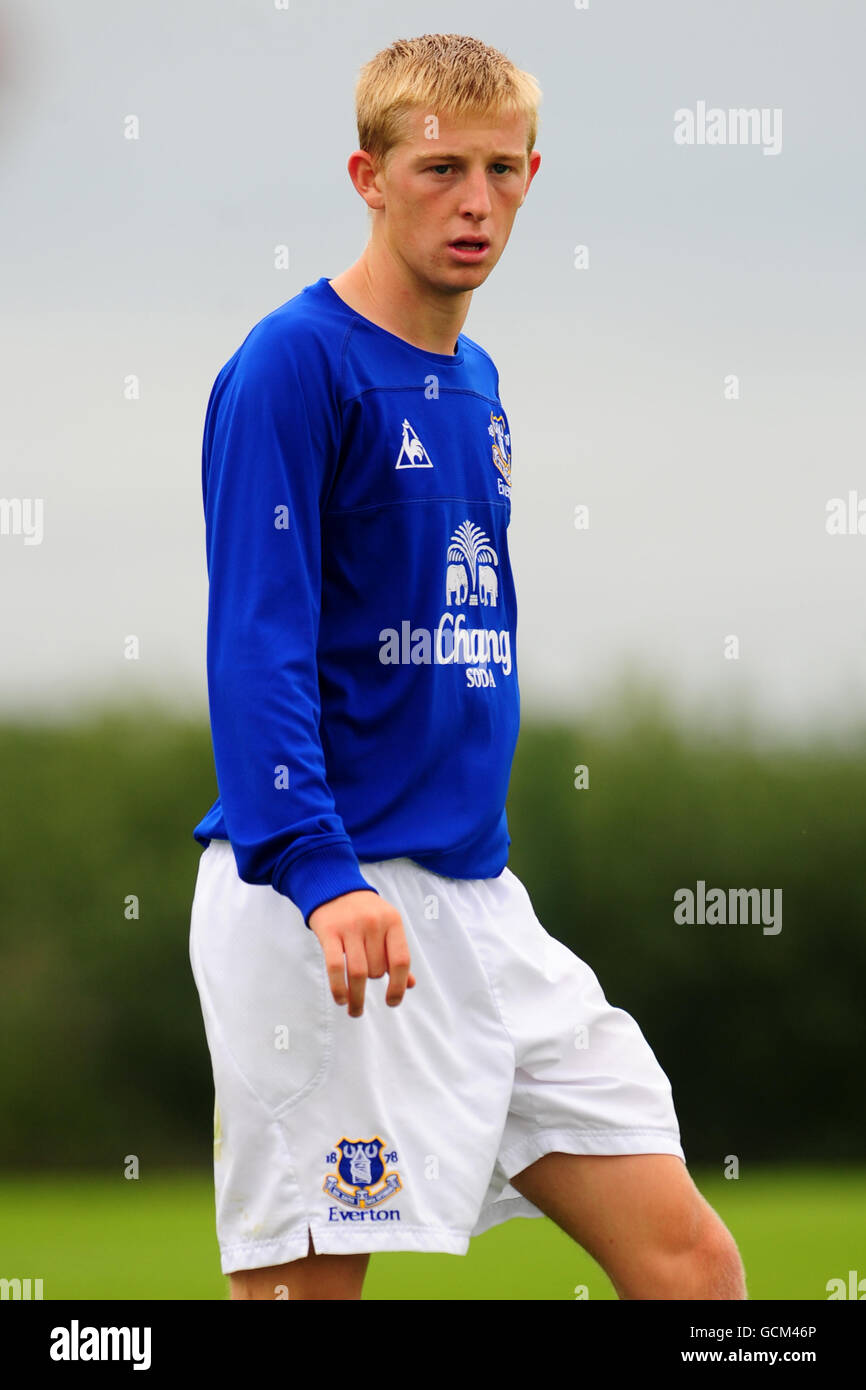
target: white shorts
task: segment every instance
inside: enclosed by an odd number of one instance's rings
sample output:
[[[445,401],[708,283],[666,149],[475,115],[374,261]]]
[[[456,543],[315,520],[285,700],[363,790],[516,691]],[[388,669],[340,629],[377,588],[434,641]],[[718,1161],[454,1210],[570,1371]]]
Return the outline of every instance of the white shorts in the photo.
[[[213,1066],[215,1094],[214,1161],[217,1233],[223,1273],[275,1265],[307,1256],[310,1238],[320,1254],[406,1250],[466,1254],[471,1237],[515,1216],[542,1216],[508,1181],[549,1151],[600,1155],[666,1153],[685,1159],[668,1079],[631,1015],[607,1002],[594,972],[539,924],[525,887],[507,867],[498,878],[461,880],[439,876],[407,858],[361,863],[362,875],[401,913],[417,983],[395,1008],[384,1003],[388,976],[367,982],[364,1013],[354,1019],[332,999],[319,942],[292,901],[272,888],[241,882],[229,841],[213,840],[201,855],[191,917],[190,956]]]

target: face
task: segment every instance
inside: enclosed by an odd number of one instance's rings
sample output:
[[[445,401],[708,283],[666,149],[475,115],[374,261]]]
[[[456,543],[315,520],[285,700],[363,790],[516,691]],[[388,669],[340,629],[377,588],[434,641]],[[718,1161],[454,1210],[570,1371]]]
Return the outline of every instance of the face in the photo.
[[[539,153],[526,154],[526,117],[471,118],[463,123],[439,117],[437,126],[420,110],[407,117],[409,138],[394,148],[383,169],[369,169],[364,195],[370,207],[381,209],[373,234],[383,238],[389,253],[422,281],[444,293],[462,293],[480,286],[498,261],[509,238],[515,215],[542,160]],[[481,250],[461,249],[454,244],[465,240],[483,243]],[[426,138],[433,129],[437,138]]]

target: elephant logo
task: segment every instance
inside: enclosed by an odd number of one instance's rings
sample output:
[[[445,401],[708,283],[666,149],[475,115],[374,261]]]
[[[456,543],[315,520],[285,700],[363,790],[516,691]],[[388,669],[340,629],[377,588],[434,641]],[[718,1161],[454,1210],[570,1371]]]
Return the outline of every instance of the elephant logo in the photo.
[[[480,564],[478,570],[480,604],[496,606],[498,595],[498,579],[493,567],[486,564]]]
[[[453,596],[456,605],[461,606],[465,604],[468,596],[468,576],[464,564],[448,564],[446,574],[446,605],[451,606]]]
[[[498,557],[483,529],[466,519],[452,535],[447,552],[446,591],[446,605],[470,605],[496,606],[498,602],[498,580],[495,568],[498,564]]]

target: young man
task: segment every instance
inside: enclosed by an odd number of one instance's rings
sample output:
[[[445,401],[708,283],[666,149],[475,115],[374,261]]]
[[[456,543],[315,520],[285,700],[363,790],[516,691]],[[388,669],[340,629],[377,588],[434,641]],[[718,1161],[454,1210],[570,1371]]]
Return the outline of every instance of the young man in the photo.
[[[496,266],[541,159],[534,149],[539,88],[501,54],[466,36],[432,35],[395,43],[363,68],[356,93],[360,144],[347,169],[373,220],[362,257],[334,280],[323,277],[260,321],[218,375],[208,405],[202,454],[209,576],[208,685],[219,798],[193,833],[204,846],[192,912],[190,953],[214,1069],[217,1232],[233,1298],[359,1298],[371,1251],[467,1251],[471,1236],[513,1216],[549,1215],[600,1262],[622,1298],[721,1299],[746,1297],[735,1243],[688,1177],[669,1083],[634,1020],[607,1002],[592,970],[545,931],[507,861],[506,794],[519,723],[515,593],[506,540],[511,508],[511,440],[492,359],[461,331],[473,294]]]

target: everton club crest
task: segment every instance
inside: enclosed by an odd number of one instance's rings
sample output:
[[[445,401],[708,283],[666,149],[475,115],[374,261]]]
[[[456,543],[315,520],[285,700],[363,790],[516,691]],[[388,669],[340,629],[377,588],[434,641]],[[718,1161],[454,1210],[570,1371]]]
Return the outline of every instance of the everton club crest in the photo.
[[[344,1205],[360,1210],[373,1208],[396,1194],[402,1185],[397,1171],[386,1171],[386,1163],[396,1163],[398,1156],[396,1152],[384,1153],[385,1143],[378,1137],[369,1140],[359,1139],[351,1141],[344,1138],[328,1156],[328,1162],[337,1164],[337,1172],[326,1175],[323,1190]]]
[[[511,486],[511,467],[510,434],[505,431],[505,421],[503,416],[494,416],[491,410],[491,422],[488,428],[488,433],[493,438],[492,451],[493,461],[508,485]]]

